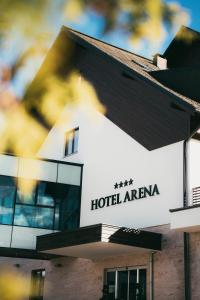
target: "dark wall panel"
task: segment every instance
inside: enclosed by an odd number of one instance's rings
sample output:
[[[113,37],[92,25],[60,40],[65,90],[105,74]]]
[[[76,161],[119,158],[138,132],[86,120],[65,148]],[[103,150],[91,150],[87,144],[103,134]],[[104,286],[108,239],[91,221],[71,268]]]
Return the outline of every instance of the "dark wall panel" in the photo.
[[[111,61],[109,61],[102,56],[91,51],[87,50],[82,59],[80,57],[77,66],[85,78],[94,86],[100,101],[105,105],[107,111],[106,116],[113,122],[130,135],[146,148],[152,150],[187,138],[189,133],[189,124],[190,118],[189,114],[172,106],[174,99],[141,79],[136,76],[132,78],[124,75],[123,67],[121,68]]]

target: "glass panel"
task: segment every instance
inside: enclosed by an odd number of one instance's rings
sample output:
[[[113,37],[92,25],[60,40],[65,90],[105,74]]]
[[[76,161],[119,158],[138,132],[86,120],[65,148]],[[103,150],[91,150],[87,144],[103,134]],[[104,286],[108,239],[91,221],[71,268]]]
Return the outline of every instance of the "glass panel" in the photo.
[[[118,271],[118,290],[117,299],[123,300],[127,300],[128,286],[128,271]]]
[[[25,189],[31,191],[30,193],[24,194],[18,187],[17,192],[17,197],[16,202],[19,203],[30,204],[34,204],[35,202],[35,196],[36,192],[35,189],[36,182],[34,180],[26,179],[22,179],[21,177],[22,183],[20,184],[23,184]]]
[[[14,224],[14,225],[39,228],[49,229],[53,229],[53,221],[54,209],[52,208],[48,208],[38,207],[26,205],[16,205],[15,209]]]
[[[138,298],[135,299],[139,300],[146,300],[146,270],[144,269],[140,269],[139,272],[139,293]]]
[[[106,290],[105,288],[106,293],[107,294],[103,295],[107,297],[104,299],[108,299],[115,300],[113,299],[124,300],[146,300],[146,269],[133,269],[135,270],[108,271],[107,274],[107,281]],[[116,276],[115,278],[116,272],[118,272],[118,277],[117,282],[116,284]],[[115,294],[115,287],[117,283],[117,294],[116,296]]]
[[[76,186],[60,184],[56,184],[56,209],[57,217],[59,213],[59,226],[59,227],[55,227],[55,229],[63,230],[77,228],[79,224],[79,220],[80,198],[80,187]],[[58,216],[56,219],[55,225],[57,225],[58,226]]]
[[[81,176],[81,168],[80,166],[76,166],[72,165],[64,164],[59,163],[58,166],[58,175],[57,182],[59,183],[71,185],[75,185],[80,186]]]
[[[66,141],[65,154],[66,156],[72,154],[73,151],[72,150],[73,143],[74,131],[70,131],[72,132],[67,133],[66,137]]]
[[[37,203],[39,205],[50,206],[54,206],[55,192],[56,185],[55,183],[45,182],[40,182],[38,185]]]
[[[11,177],[4,176],[0,176],[0,223],[9,225],[12,224],[13,213],[14,203],[15,191],[16,191],[14,179]]]
[[[129,300],[139,300],[136,297],[137,281],[137,270],[130,270],[129,273],[130,271],[129,276],[130,276],[129,279]]]
[[[38,207],[36,211],[36,227],[41,228],[49,229],[53,229],[54,210],[55,209],[50,208],[46,208]]]
[[[115,298],[115,276],[116,272],[114,271],[110,272],[107,272],[107,281],[108,295],[109,295],[108,299],[110,300],[114,300]]]
[[[79,133],[79,129],[76,129],[74,133],[74,151],[72,152],[78,152],[78,145]]]
[[[55,209],[55,216],[54,225],[54,229],[57,230],[59,229],[59,203],[57,203]]]
[[[31,295],[30,300],[42,300],[43,298],[44,281],[45,277],[45,270],[34,270],[32,271],[31,282]]]

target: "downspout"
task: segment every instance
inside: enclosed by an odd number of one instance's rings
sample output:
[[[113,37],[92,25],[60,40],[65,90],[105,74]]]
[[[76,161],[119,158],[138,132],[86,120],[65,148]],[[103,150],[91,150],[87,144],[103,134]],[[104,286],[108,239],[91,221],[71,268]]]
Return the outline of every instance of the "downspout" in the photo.
[[[184,273],[185,291],[185,300],[191,300],[191,292],[190,275],[190,252],[189,237],[190,239],[189,233],[184,232]]]
[[[151,252],[150,255],[150,300],[154,300],[154,256],[155,252]]]
[[[185,300],[191,300],[191,293],[190,274],[190,245],[189,240],[190,242],[190,237],[189,233],[185,232],[183,233],[184,253],[184,284]],[[183,152],[184,150],[183,173],[183,193],[184,191],[183,207],[188,206],[188,190],[187,165],[188,162],[187,161],[188,157],[187,152],[188,148],[187,145],[188,141],[184,141],[184,147]]]

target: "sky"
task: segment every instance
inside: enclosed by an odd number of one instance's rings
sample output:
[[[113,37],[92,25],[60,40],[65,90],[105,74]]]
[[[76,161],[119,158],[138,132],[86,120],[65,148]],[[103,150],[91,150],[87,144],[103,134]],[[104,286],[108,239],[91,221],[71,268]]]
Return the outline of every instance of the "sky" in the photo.
[[[50,45],[56,37],[62,25],[65,25],[104,41],[125,49],[139,54],[146,57],[152,58],[153,54],[158,53],[158,52],[162,54],[169,44],[176,32],[168,32],[165,39],[161,45],[157,48],[151,48],[147,45],[140,47],[133,48],[130,44],[128,40],[128,35],[125,34],[119,31],[112,32],[108,34],[103,33],[104,26],[104,22],[103,17],[99,16],[95,12],[88,10],[84,14],[78,22],[64,22],[60,16],[51,13],[51,25],[53,33],[53,37]],[[43,59],[42,57],[28,62],[26,66],[13,82],[13,88],[17,94],[17,95],[22,96],[23,94],[25,85],[30,82],[33,78],[39,67]],[[190,21],[187,25],[193,29],[200,31],[200,0],[178,0],[176,2],[186,9],[190,16]],[[21,49],[21,44],[20,44],[16,34],[14,33],[15,38],[9,41],[5,51],[0,51],[0,62],[2,61],[9,64],[20,53]],[[175,1],[169,0],[165,0],[168,2],[173,2]]]
[[[119,31],[114,32],[104,35],[102,33],[104,24],[103,19],[92,12],[87,12],[83,18],[80,23],[71,23],[67,24],[68,26],[92,36],[93,36],[104,41],[125,49],[135,52],[143,56],[151,58],[154,53],[155,49],[150,49],[147,47],[133,48],[128,41],[128,36],[123,34]],[[200,32],[200,0],[177,0],[179,1],[166,0],[166,2],[177,2],[188,12],[190,16],[190,22],[186,25]],[[168,32],[165,39],[158,49],[156,49],[159,53],[163,53],[166,48],[169,44],[176,32]]]

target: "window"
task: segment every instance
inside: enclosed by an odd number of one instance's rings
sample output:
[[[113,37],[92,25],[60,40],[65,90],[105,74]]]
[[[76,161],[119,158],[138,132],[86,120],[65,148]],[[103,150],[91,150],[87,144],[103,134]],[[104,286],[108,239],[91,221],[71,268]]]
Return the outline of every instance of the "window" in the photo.
[[[37,270],[33,270],[31,274],[31,283],[30,300],[43,300],[44,281],[45,277],[45,271],[44,269],[41,269]]]
[[[25,196],[17,187],[14,178],[6,176],[0,176],[0,224],[20,226],[53,230],[64,230],[77,228],[79,226],[80,210],[80,187],[66,184],[49,182],[38,182],[32,192]],[[27,186],[31,183],[31,180],[25,178]]]
[[[4,176],[0,176],[0,224],[11,225],[12,223],[13,217],[14,203],[16,191],[15,183],[13,178],[12,177]]]
[[[106,271],[105,286],[104,290],[107,297],[111,300],[119,299],[128,300],[146,300],[146,269],[142,268],[120,268],[118,269],[114,269],[108,270]]]
[[[16,205],[15,210],[14,225],[29,227],[38,228],[49,229],[53,229],[53,223],[54,209],[50,208],[45,207],[45,208],[29,205]]]
[[[54,191],[57,184],[49,182],[39,182],[33,191],[28,195],[23,195],[18,188],[15,210],[14,219],[14,225],[36,228],[53,229],[54,219],[55,193]]]
[[[35,203],[36,189],[34,188],[31,193],[27,194],[22,193],[20,189],[17,189],[17,195],[16,202],[22,204],[28,204],[30,205]],[[29,179],[23,179],[23,184],[28,187],[30,186],[31,187],[35,187],[35,182]]]
[[[67,132],[66,134],[65,151],[64,155],[67,156],[78,152],[78,146],[79,132],[79,128],[74,128],[76,129],[73,129]]]
[[[64,230],[77,228],[79,226],[79,222],[80,200],[80,189],[78,186],[59,184],[57,184],[56,191],[56,196],[57,194],[56,201],[55,214],[55,218],[54,229],[57,230]]]

